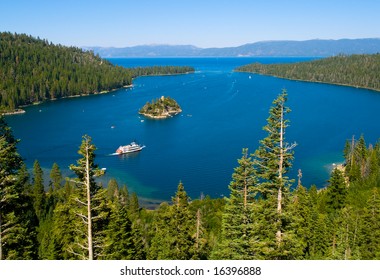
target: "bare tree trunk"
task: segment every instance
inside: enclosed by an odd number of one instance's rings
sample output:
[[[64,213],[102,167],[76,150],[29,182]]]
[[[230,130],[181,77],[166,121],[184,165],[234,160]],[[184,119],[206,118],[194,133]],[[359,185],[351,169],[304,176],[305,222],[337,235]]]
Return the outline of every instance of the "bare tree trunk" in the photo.
[[[282,184],[283,186],[282,177],[283,170],[284,152],[283,142],[284,128],[284,122],[283,117],[284,111],[283,113],[284,107],[282,103],[281,110],[280,131],[280,151],[279,166],[278,173],[279,185],[278,189],[277,206],[278,222],[280,223],[281,222],[281,218],[280,216],[282,212]],[[279,227],[277,232],[276,234],[276,238],[278,245],[280,245],[282,240],[282,236],[281,227]]]
[[[302,175],[302,171],[300,168],[298,171],[298,183],[297,187],[299,188],[300,187],[302,183],[301,184]]]
[[[247,190],[248,186],[247,179],[246,170],[244,170],[244,181],[243,198],[243,206],[245,210],[247,206],[247,202],[248,188]],[[244,157],[247,158],[247,150],[245,150]]]
[[[89,260],[93,260],[93,249],[92,230],[92,225],[91,204],[91,200],[90,179],[90,175],[89,158],[89,154],[88,150],[89,150],[88,142],[87,141],[86,150],[86,179],[87,199],[87,206],[88,226],[88,254]]]
[[[244,183],[244,200],[243,204],[244,202],[243,206],[244,204],[244,209],[246,209],[247,205],[247,192],[248,194],[247,189],[247,181],[245,178]]]
[[[350,166],[352,169],[354,158],[354,151],[355,141],[355,137],[353,134],[352,138],[351,147],[351,153],[350,162]]]
[[[200,233],[201,217],[201,213],[199,208],[197,211],[196,218],[197,216],[196,225],[196,241],[195,246],[196,244],[196,249],[200,248],[199,247],[199,239]]]
[[[345,247],[345,260],[348,260],[351,256],[351,250],[349,244],[349,226],[347,221],[346,230],[346,237],[345,244],[346,242]]]

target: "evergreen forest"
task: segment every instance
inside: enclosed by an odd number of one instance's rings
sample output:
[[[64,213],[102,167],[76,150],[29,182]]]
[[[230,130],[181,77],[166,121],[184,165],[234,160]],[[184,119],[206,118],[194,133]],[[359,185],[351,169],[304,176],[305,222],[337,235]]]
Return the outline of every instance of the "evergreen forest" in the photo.
[[[207,196],[192,199],[187,195],[184,184],[180,181],[170,201],[161,203],[157,209],[147,209],[139,205],[138,195],[129,192],[127,186],[118,184],[116,180],[111,179],[106,187],[95,180],[104,174],[96,163],[96,147],[90,136],[84,135],[78,149],[78,160],[69,166],[76,178],[63,178],[59,166],[55,163],[51,168],[48,182],[44,181],[45,176],[38,161],[34,162],[33,170],[29,173],[17,148],[18,142],[4,118],[0,116],[0,259],[42,259],[65,260],[84,259],[113,260],[172,259],[179,260],[202,259],[239,259],[292,260],[329,259],[340,260],[363,259],[367,260],[380,259],[380,142],[368,145],[362,135],[341,144],[346,164],[333,169],[326,188],[320,189],[302,184],[302,170],[299,170],[297,179],[288,177],[295,154],[296,143],[286,143],[285,132],[289,128],[287,94],[284,89],[270,106],[267,123],[263,128],[265,135],[254,152],[242,148],[242,155],[232,173],[228,197],[214,199]]]
[[[55,45],[44,40],[23,34],[15,34],[8,32],[0,32],[0,113],[13,112],[21,106],[59,98],[107,92],[125,86],[131,85],[134,77],[145,75],[161,75],[186,73],[195,71],[192,67],[181,66],[157,66],[140,68],[126,68],[114,65],[90,51],[84,51],[80,48]]]
[[[239,67],[234,71],[243,72],[249,72],[279,77],[294,80],[298,80],[343,85],[380,91],[380,54],[376,54],[368,55],[365,54],[361,55],[340,55],[307,62],[276,64],[265,64],[255,63]]]

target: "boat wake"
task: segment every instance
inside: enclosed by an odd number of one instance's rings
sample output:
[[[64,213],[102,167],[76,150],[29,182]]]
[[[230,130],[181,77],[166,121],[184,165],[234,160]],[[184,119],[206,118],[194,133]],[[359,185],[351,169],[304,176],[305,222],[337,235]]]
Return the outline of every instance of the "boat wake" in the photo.
[[[115,153],[108,154],[111,156],[118,155],[118,153],[115,152]]]

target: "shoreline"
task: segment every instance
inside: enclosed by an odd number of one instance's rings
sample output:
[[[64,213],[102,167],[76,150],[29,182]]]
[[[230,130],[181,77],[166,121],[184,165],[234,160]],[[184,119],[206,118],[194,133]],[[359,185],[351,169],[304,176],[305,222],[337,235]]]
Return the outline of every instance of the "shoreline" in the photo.
[[[280,76],[279,76],[272,74],[267,74],[255,72],[243,71],[235,71],[234,69],[234,72],[243,73],[247,73],[260,75],[267,76],[294,81],[307,82],[312,83],[316,83],[332,85],[348,87],[361,89],[372,90],[370,91],[380,92],[380,89],[371,88],[367,87],[353,85],[347,84],[335,83],[319,81],[305,80],[301,79],[291,78]]]
[[[13,115],[23,114],[27,112],[26,111],[22,109],[19,108],[14,110],[13,111],[1,113],[2,116]]]
[[[30,106],[39,105],[47,101],[54,101],[62,99],[73,98],[85,97],[87,96],[94,95],[107,94],[124,88],[125,89],[131,89],[134,87],[133,82],[134,79],[141,77],[162,76],[173,76],[194,73],[194,71],[192,72],[179,73],[169,74],[165,74],[147,75],[143,75],[132,78],[132,83],[127,85],[124,85],[120,87],[109,90],[105,90],[103,91],[85,94],[80,94],[76,95],[66,96],[58,98],[47,99],[42,101],[31,103],[33,104],[20,105],[19,108],[15,109],[16,110],[0,113],[0,115],[6,116],[7,115],[13,115],[22,114],[26,113],[26,111],[20,108],[25,108]]]
[[[164,119],[175,116],[176,115],[177,115],[183,111],[181,110],[179,111],[175,111],[175,113],[168,112],[167,114],[163,115],[156,116],[154,115],[143,113],[139,113],[139,114],[144,116],[145,117],[153,119]]]
[[[67,96],[62,97],[58,98],[47,99],[43,101],[35,102],[31,104],[24,105],[20,105],[19,108],[16,109],[12,111],[1,113],[1,115],[13,115],[22,114],[26,113],[26,111],[20,108],[24,108],[32,106],[40,105],[47,101],[57,101],[57,100],[73,98],[86,97],[92,95],[99,95],[106,94],[125,88],[125,89],[132,88],[133,88],[134,84],[129,84],[131,85],[125,85],[121,87],[112,89],[104,91],[96,92],[88,94],[83,94]]]
[[[165,74],[158,74],[144,75],[140,75],[132,79],[132,80],[141,77],[150,77],[155,76],[153,77],[162,76],[170,76],[185,75],[195,73],[195,71],[190,71],[188,72],[181,73]]]

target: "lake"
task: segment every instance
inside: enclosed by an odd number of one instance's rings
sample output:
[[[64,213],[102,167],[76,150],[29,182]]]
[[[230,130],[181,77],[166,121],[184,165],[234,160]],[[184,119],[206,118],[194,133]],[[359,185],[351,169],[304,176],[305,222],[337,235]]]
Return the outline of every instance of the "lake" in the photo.
[[[26,108],[26,114],[5,117],[19,140],[18,149],[30,169],[37,158],[46,173],[46,183],[49,170],[54,162],[58,163],[65,176],[74,176],[68,169],[69,165],[75,163],[79,156],[77,152],[84,134],[90,135],[98,149],[96,160],[100,167],[107,168],[106,176],[101,180],[105,186],[110,178],[116,178],[120,184],[125,184],[142,198],[159,201],[170,200],[176,190],[178,183],[182,181],[188,194],[194,199],[202,194],[217,197],[229,194],[228,185],[243,148],[247,147],[251,153],[257,148],[259,140],[266,136],[261,128],[265,125],[271,103],[284,87],[288,92],[288,105],[292,111],[289,115],[290,126],[286,132],[286,142],[297,142],[294,165],[290,177],[296,179],[298,169],[302,169],[302,183],[306,186],[313,184],[323,187],[328,179],[332,164],[343,161],[342,152],[346,140],[354,135],[358,139],[362,133],[369,144],[376,142],[380,135],[380,123],[377,118],[380,101],[380,93],[368,90],[340,86],[294,81],[259,75],[232,72],[235,67],[257,61],[264,63],[305,61],[313,58],[135,58],[131,59],[109,59],[112,63],[128,67],[159,65],[192,65],[197,71],[192,74],[135,78],[132,89],[121,89],[107,94],[53,101]],[[138,111],[145,103],[162,96],[171,96],[182,106],[183,113],[166,120],[149,120],[139,115]],[[147,147],[139,153],[121,156],[111,156],[119,146],[129,144],[133,139]]]

